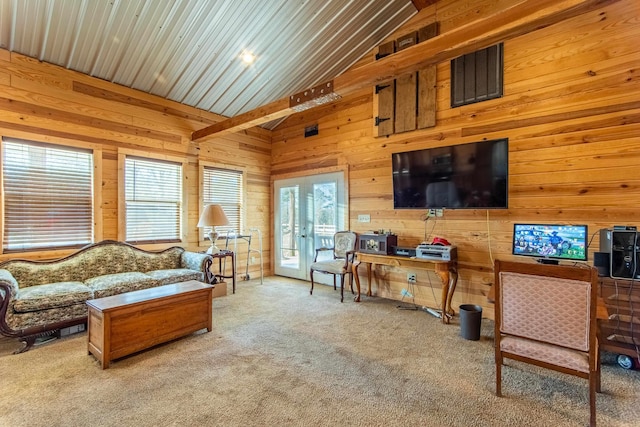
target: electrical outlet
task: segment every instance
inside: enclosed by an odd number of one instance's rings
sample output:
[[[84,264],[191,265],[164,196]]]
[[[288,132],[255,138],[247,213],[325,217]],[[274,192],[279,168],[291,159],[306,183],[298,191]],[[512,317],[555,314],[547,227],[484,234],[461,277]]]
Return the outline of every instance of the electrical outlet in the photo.
[[[427,217],[435,217],[436,215],[436,209],[429,209],[427,212]]]
[[[417,281],[417,277],[416,273],[407,273],[407,282],[410,283],[416,283]]]
[[[438,217],[442,217],[443,215],[443,209],[435,209],[435,216]]]
[[[368,214],[362,214],[358,215],[358,222],[365,223],[369,223],[370,221],[370,215]]]

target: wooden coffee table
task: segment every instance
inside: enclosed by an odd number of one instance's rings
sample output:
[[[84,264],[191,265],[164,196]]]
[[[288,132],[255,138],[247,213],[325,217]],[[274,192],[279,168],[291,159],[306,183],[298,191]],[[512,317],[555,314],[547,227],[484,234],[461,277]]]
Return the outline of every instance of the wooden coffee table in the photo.
[[[212,291],[214,286],[193,280],[184,282],[151,288],[87,301],[88,309],[88,354],[93,354],[100,362],[103,370],[108,368],[110,361],[192,333],[202,329],[212,330]]]

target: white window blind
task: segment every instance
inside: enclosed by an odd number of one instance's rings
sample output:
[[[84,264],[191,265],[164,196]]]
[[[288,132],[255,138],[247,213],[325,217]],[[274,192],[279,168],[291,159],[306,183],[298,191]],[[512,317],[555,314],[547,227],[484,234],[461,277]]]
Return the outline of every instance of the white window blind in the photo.
[[[203,204],[219,204],[223,209],[230,223],[228,226],[216,226],[216,230],[223,235],[228,231],[234,231],[240,233],[242,228],[243,175],[241,171],[209,167],[204,167],[203,176],[204,176],[203,191]]]
[[[4,230],[3,251],[8,252],[83,246],[92,242],[93,238],[93,153],[88,150],[7,138],[3,138],[2,168],[3,178]]]
[[[178,163],[152,159],[127,156],[125,162],[126,236],[126,240],[130,243],[179,241],[181,225],[182,183],[182,165]]]

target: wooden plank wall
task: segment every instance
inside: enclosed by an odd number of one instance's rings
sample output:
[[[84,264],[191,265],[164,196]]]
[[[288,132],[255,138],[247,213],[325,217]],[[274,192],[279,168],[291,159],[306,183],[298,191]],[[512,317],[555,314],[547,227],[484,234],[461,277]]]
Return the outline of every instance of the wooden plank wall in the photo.
[[[102,205],[97,207],[96,232],[103,239],[118,239],[118,178],[117,159],[118,149],[123,148],[186,158],[188,165],[186,172],[188,198],[187,239],[182,245],[192,250],[205,250],[207,246],[200,246],[197,224],[200,208],[199,197],[198,162],[202,160],[221,166],[242,167],[246,173],[246,229],[258,227],[265,237],[263,250],[265,272],[270,273],[268,237],[270,233],[269,213],[271,145],[269,131],[257,128],[197,143],[190,142],[191,132],[220,121],[222,117],[78,73],[0,49],[0,135],[45,142],[60,142],[70,145],[92,144],[103,152],[98,166],[102,170],[101,187]],[[46,251],[20,254],[1,254],[0,260],[15,257],[34,259],[54,258],[68,254],[73,251]],[[246,243],[238,241],[238,274],[245,274],[247,255]],[[255,258],[249,272],[252,277],[259,277],[259,262]],[[142,247],[148,249],[160,249],[172,245],[151,245]],[[252,248],[257,248],[257,241],[253,241]]]
[[[435,236],[444,237],[458,246],[460,273],[454,304],[475,303],[485,307],[484,317],[493,317],[493,308],[486,298],[493,280],[493,259],[517,259],[511,255],[512,226],[515,222],[587,224],[593,237],[589,249],[589,265],[599,247],[598,230],[616,225],[640,225],[640,50],[639,1],[620,0],[595,11],[505,42],[505,85],[503,98],[451,109],[450,104],[450,64],[446,62],[437,65],[437,124],[434,128],[377,138],[373,136],[372,91],[363,91],[340,102],[298,114],[287,119],[273,132],[272,171],[273,176],[325,166],[348,165],[350,228],[358,232],[381,229],[391,230],[398,234],[400,246],[414,246]],[[509,210],[447,210],[441,219],[424,221],[425,212],[418,210],[394,210],[392,200],[391,153],[504,137],[509,137]],[[441,34],[510,3],[489,1],[442,0],[423,10],[402,28],[387,38],[386,42],[435,21],[440,21]],[[382,279],[378,295],[399,299],[401,290],[407,287],[405,270],[378,266],[377,275]],[[436,275],[418,271],[416,293],[416,303],[435,307],[439,299],[440,283]],[[319,136],[303,139],[303,127],[318,122]],[[371,223],[357,223],[358,214],[371,214]],[[374,60],[372,54],[355,66]]]

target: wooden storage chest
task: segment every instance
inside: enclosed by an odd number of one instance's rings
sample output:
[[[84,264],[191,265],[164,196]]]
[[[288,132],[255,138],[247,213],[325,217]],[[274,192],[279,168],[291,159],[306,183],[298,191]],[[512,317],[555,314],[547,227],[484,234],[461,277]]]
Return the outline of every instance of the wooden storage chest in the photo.
[[[156,287],[87,301],[88,309],[88,353],[94,355],[100,362],[103,370],[108,368],[110,361],[192,333],[205,328],[210,332],[212,328],[212,294],[213,286],[195,280]]]

